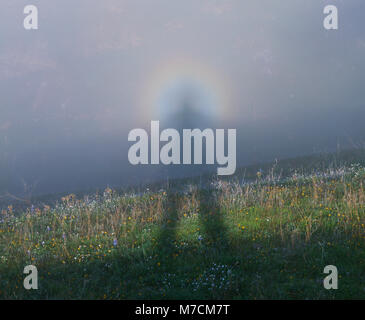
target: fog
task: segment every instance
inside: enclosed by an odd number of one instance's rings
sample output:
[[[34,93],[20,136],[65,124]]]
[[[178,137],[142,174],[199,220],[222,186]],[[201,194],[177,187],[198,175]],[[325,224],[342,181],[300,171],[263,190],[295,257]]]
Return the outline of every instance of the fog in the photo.
[[[363,16],[365,5],[364,0],[260,0],[186,0],[182,1],[160,0],[79,0],[33,1],[39,11],[39,29],[28,31],[23,28],[23,8],[30,2],[3,0],[0,6],[0,189],[20,194],[26,185],[33,186],[34,193],[68,192],[82,189],[137,185],[177,176],[197,175],[202,171],[199,167],[132,166],[128,161],[128,133],[135,128],[149,128],[151,120],[160,120],[164,128],[237,128],[237,166],[363,145],[365,138],[364,122],[365,116],[365,20]],[[328,4],[335,4],[339,11],[339,30],[324,30],[323,25],[323,8]],[[215,173],[216,166],[204,167]]]

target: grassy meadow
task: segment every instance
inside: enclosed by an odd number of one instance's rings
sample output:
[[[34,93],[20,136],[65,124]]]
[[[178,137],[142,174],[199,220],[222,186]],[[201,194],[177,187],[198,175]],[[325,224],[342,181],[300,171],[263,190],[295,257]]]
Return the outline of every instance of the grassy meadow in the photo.
[[[287,161],[280,169],[280,162],[263,169],[253,168],[231,179],[219,180],[213,177],[202,184],[195,181],[176,181],[174,185],[164,185],[136,192],[119,192],[108,188],[102,192],[84,196],[65,195],[52,205],[38,203],[18,212],[10,205],[2,210],[0,220],[0,298],[5,299],[351,299],[365,299],[365,192],[364,188],[365,170],[361,158],[358,164],[347,162],[314,166],[308,162],[311,158]],[[339,290],[326,290],[323,286],[325,265],[336,265],[339,273]],[[39,290],[25,290],[23,268],[31,263],[38,268]],[[293,162],[298,164],[294,170]]]

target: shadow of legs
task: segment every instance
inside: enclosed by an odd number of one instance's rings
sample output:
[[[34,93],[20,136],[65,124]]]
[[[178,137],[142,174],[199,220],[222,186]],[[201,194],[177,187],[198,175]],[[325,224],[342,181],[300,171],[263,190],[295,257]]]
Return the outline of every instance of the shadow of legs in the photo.
[[[201,225],[203,229],[204,234],[202,236],[206,238],[207,244],[216,246],[220,248],[228,248],[227,230],[224,224],[221,208],[219,202],[218,195],[210,190],[200,190],[199,195],[200,209],[199,214]]]
[[[174,241],[176,237],[176,229],[178,217],[178,195],[171,191],[167,191],[167,196],[162,219],[161,224],[159,235],[157,241],[157,254],[164,257],[167,255],[171,254],[174,247]]]

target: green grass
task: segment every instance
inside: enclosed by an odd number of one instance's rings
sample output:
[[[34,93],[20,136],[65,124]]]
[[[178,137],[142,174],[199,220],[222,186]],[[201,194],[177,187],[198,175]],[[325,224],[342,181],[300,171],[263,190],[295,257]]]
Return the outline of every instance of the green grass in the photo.
[[[1,213],[0,234],[0,298],[5,299],[351,299],[365,299],[365,237],[364,186],[365,170],[360,166],[308,175],[296,175],[275,179],[272,174],[264,177],[259,174],[254,183],[241,185],[233,181],[217,181],[209,188],[199,188],[195,185],[138,194],[121,194],[108,189],[101,195],[79,200],[73,195],[65,197],[55,206],[29,209],[21,215],[14,214],[11,207]],[[39,289],[27,291],[23,287],[23,268],[30,263],[38,267]],[[327,290],[323,288],[324,270],[325,265],[336,265],[339,272],[339,290]]]

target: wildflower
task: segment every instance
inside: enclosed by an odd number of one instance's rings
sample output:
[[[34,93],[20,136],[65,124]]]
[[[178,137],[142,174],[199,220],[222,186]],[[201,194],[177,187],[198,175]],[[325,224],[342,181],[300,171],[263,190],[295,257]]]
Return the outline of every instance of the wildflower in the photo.
[[[113,246],[115,246],[115,248],[118,244],[118,242],[116,238],[113,240]]]
[[[198,237],[199,242],[200,241],[204,240],[203,239],[203,238],[200,234]]]
[[[262,174],[262,169],[259,169],[259,170],[256,174],[258,178],[261,178]]]

